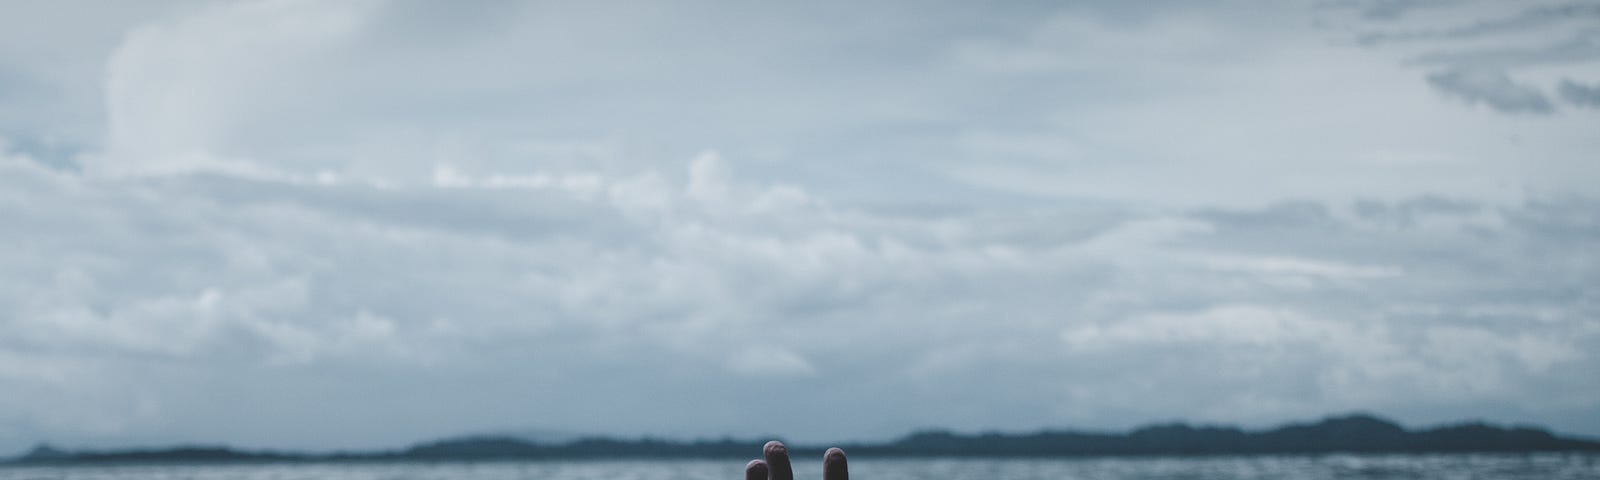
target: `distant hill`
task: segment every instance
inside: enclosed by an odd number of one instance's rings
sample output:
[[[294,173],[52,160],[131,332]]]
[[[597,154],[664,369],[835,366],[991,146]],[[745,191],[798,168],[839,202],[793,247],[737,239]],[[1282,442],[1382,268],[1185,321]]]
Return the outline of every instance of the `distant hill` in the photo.
[[[1600,451],[1600,441],[1558,437],[1543,429],[1531,427],[1504,427],[1480,423],[1466,423],[1409,431],[1393,422],[1370,415],[1350,415],[1256,431],[1223,426],[1192,426],[1180,423],[1148,426],[1124,433],[1103,433],[1051,430],[1022,434],[993,433],[965,434],[943,431],[922,431],[885,443],[860,443],[840,445],[853,456],[1057,457],[1066,456],[1269,454],[1354,452],[1362,453]],[[555,443],[538,443],[517,437],[481,436],[426,442],[402,450],[356,453],[320,454],[239,451],[223,447],[188,447],[109,451],[64,451],[43,444],[11,463],[235,462],[437,460],[556,459],[585,458],[688,458],[701,457],[743,459],[759,454],[763,440],[675,441],[649,438],[636,440],[590,437]],[[790,446],[798,454],[820,453],[825,446]]]
[[[72,452],[59,450],[48,445],[39,445],[23,456],[13,460],[12,463],[80,463],[93,462],[114,463],[137,462],[228,462],[251,461],[288,461],[310,458],[305,455],[274,453],[244,452],[221,446],[185,446],[157,449],[135,449],[111,451],[84,451]]]
[[[1600,442],[1557,437],[1545,430],[1527,427],[1506,428],[1479,423],[1469,423],[1412,431],[1391,422],[1368,414],[1328,418],[1316,423],[1287,425],[1273,429],[1253,432],[1231,427],[1195,427],[1184,424],[1155,425],[1124,433],[1088,433],[1068,431],[1045,431],[1024,435],[994,434],[966,435],[940,431],[920,432],[886,444],[862,444],[843,447],[852,454],[912,456],[1061,456],[1084,455],[1176,455],[1365,452],[1419,453],[1426,452],[1523,452],[1546,451],[1600,451]]]

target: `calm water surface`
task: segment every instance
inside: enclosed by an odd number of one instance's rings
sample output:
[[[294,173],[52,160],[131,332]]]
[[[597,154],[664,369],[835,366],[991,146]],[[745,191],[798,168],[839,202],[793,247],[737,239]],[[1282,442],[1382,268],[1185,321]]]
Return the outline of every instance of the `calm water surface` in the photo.
[[[851,464],[852,478],[859,480],[1105,479],[1109,480],[1192,479],[1600,479],[1600,454],[1472,454],[1468,455],[1369,455],[1257,456],[1189,458],[1102,458],[1037,460],[941,459],[922,460],[857,458]],[[742,462],[694,460],[640,461],[539,461],[533,462],[187,465],[64,466],[0,466],[0,480],[546,480],[742,480]],[[820,479],[820,465],[796,464],[797,479]]]

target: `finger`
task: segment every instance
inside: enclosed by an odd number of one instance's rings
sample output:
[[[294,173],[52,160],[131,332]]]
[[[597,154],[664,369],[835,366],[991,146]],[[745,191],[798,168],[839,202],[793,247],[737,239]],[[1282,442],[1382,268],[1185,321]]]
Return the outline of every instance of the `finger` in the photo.
[[[848,473],[846,456],[843,450],[838,448],[831,448],[826,451],[823,461],[823,480],[848,480],[849,476]]]
[[[794,477],[788,453],[785,445],[778,441],[771,441],[766,443],[763,449],[763,454],[770,471],[769,480],[793,480]]]
[[[745,469],[745,476],[746,480],[768,480],[769,472],[767,462],[757,459],[749,462]]]

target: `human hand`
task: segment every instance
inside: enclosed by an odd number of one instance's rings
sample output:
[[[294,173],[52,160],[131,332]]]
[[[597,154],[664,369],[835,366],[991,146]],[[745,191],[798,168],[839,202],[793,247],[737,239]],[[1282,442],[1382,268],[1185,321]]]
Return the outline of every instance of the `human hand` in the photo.
[[[779,441],[769,441],[763,448],[764,459],[753,460],[747,464],[745,472],[747,480],[794,480],[794,475],[791,466],[786,446]],[[836,448],[830,448],[825,452],[823,460],[823,480],[848,480],[847,462],[843,450]]]

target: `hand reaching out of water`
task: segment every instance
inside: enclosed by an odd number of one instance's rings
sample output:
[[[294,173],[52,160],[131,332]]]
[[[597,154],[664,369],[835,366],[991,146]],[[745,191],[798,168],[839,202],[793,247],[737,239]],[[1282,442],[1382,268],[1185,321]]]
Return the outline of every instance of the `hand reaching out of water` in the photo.
[[[779,441],[769,441],[763,448],[764,459],[753,460],[747,464],[745,472],[745,480],[794,480],[794,476],[786,446]],[[843,450],[836,448],[831,448],[826,451],[823,460],[823,480],[848,480],[847,462]]]

